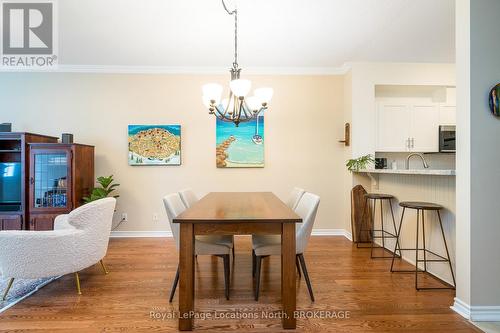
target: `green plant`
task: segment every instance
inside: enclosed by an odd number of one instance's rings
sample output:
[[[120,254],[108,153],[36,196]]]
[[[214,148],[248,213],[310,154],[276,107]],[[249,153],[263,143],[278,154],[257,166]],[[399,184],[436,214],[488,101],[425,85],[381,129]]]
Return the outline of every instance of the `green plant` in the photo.
[[[87,203],[98,200],[104,198],[109,197],[111,194],[121,184],[113,184],[114,178],[113,180],[113,175],[106,177],[97,177],[97,181],[100,185],[100,187],[93,188],[93,189],[89,197],[84,197],[83,200],[86,204]],[[120,195],[113,195],[114,198],[118,198]]]
[[[356,159],[351,159],[347,161],[346,166],[349,171],[358,171],[367,168],[369,164],[371,164],[375,162],[374,157],[370,154],[363,156]]]

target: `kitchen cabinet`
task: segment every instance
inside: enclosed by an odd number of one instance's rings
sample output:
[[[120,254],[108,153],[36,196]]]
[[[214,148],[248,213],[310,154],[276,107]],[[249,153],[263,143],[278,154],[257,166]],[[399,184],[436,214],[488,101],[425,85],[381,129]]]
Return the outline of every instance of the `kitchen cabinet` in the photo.
[[[440,113],[439,103],[433,103],[425,100],[402,98],[386,98],[377,100],[377,111],[376,150],[380,152],[438,152]]]

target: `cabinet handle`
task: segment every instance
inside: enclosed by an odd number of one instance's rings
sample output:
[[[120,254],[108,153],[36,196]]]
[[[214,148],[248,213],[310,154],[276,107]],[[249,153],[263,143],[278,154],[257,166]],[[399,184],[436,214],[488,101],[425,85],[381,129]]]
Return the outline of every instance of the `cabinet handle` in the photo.
[[[30,177],[30,184],[34,184],[34,178],[32,177]]]
[[[414,148],[414,138],[411,138],[411,148]]]
[[[410,138],[407,138],[406,143],[406,148],[409,149],[410,149]]]

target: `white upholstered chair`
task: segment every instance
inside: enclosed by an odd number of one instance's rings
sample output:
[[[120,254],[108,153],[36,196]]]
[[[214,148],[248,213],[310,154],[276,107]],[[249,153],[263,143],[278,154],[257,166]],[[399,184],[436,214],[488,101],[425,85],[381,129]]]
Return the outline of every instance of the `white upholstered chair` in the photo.
[[[307,246],[311,233],[320,201],[320,197],[314,194],[305,192],[294,211],[303,219],[303,223],[297,224],[296,233],[296,262],[297,268],[300,274],[301,267],[306,281],[311,300],[314,302],[314,297],[311,284],[303,254]],[[281,236],[277,235],[252,235],[253,257],[253,273],[255,277],[255,299],[258,300],[259,294],[260,281],[261,263],[262,259],[271,255],[281,255]]]
[[[197,201],[199,201],[198,197],[192,189],[189,188],[179,191],[179,194],[185,207],[188,208],[192,207]],[[234,236],[230,235],[213,235],[215,236],[210,236],[210,240],[222,244],[226,245],[231,247],[232,249],[233,261],[235,257]],[[198,238],[202,241],[205,236],[199,236]]]
[[[304,194],[305,192],[305,190],[301,188],[295,187],[291,192],[286,202],[286,203],[291,209],[295,209],[297,206],[300,200]]]
[[[192,206],[199,200],[197,196],[194,191],[190,188],[189,188],[179,191],[179,194],[186,208],[190,208]]]
[[[84,205],[67,214],[58,216],[55,220],[53,231],[0,231],[0,273],[3,277],[10,278],[8,287],[4,294],[5,299],[14,279],[33,279],[50,277],[74,273],[78,294],[81,294],[78,272],[99,262],[107,275],[107,271],[102,260],[107,251],[116,199],[112,198],[105,198]]]
[[[225,293],[226,299],[229,299],[230,264],[229,259],[232,243],[228,244],[220,240],[220,237],[214,236],[195,236],[195,255],[213,255],[222,257],[224,265],[225,285]],[[173,219],[182,213],[186,208],[179,194],[177,193],[167,195],[163,199],[164,205],[166,210],[173,236],[176,243],[177,252],[179,251],[180,233],[180,225],[177,223],[173,223]],[[170,295],[169,302],[172,302],[177,286],[179,278],[179,265],[175,276]]]

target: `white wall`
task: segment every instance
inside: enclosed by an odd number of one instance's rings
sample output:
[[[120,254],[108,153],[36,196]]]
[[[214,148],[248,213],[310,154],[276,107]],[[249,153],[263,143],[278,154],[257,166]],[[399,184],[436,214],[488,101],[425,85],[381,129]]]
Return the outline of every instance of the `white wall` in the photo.
[[[120,230],[157,231],[169,229],[161,199],[166,194],[190,186],[200,195],[212,191],[272,191],[284,199],[293,186],[300,186],[321,196],[322,200],[315,228],[328,229],[344,229],[345,206],[342,188],[336,185],[343,183],[344,165],[344,148],[336,142],[343,134],[343,76],[248,76],[256,86],[266,85],[274,88],[275,96],[266,115],[265,169],[217,169],[215,165],[215,120],[201,104],[201,85],[214,81],[227,85],[229,76],[187,75],[138,75],[35,73],[0,73],[0,121],[13,122],[15,131],[27,131],[57,136],[64,132],[74,133],[76,142],[96,145],[96,175],[114,174],[120,184],[117,217],[127,211],[129,221],[121,225]],[[182,124],[182,167],[130,167],[127,162],[127,124]],[[152,214],[158,214],[160,221],[154,223]]]
[[[488,94],[491,88],[500,81],[500,68],[498,64],[500,45],[492,40],[498,40],[498,30],[497,17],[500,12],[500,2],[496,0],[458,0],[457,5],[457,55],[459,109],[457,123],[458,136],[457,177],[457,202],[460,207],[456,242],[460,241],[462,261],[457,262],[457,269],[464,275],[458,286],[455,308],[460,309],[462,303],[468,304],[472,320],[500,320],[500,261],[498,257],[500,246],[498,239],[500,232],[500,206],[498,200],[500,189],[500,151],[497,144],[497,138],[500,131],[500,120],[491,115],[488,105]]]
[[[454,64],[426,64],[420,63],[416,64],[408,63],[351,63],[352,83],[352,113],[353,141],[352,154],[355,158],[367,154],[374,154],[375,150],[375,133],[376,127],[375,98],[375,86],[378,85],[433,86],[453,86],[456,84]]]

